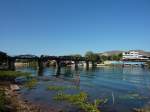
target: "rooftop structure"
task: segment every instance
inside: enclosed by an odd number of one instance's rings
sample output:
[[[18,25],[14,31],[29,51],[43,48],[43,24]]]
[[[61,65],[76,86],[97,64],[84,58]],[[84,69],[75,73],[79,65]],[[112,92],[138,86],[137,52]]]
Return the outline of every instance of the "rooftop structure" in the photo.
[[[141,60],[148,60],[149,58],[141,54],[137,51],[127,51],[129,52],[124,52],[122,53],[123,57],[123,60],[129,59],[133,60],[131,59],[136,60],[134,59]]]

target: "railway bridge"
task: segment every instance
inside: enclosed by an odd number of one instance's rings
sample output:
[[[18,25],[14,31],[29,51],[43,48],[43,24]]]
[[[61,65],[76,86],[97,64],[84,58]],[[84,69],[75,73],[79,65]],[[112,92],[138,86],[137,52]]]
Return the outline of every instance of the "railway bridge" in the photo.
[[[83,57],[67,56],[49,56],[45,55],[47,56],[41,55],[40,57],[33,55],[20,55],[16,56],[12,56],[14,57],[8,56],[8,69],[11,70],[15,70],[15,63],[17,59],[19,59],[24,60],[22,59],[29,60],[36,60],[38,63],[38,68],[39,72],[43,70],[44,66],[44,65],[43,63],[49,60],[55,60],[56,62],[56,70],[57,68],[56,74],[60,74],[61,72],[61,62],[64,61],[62,62],[67,61],[74,61],[75,65],[75,69],[79,68],[78,67],[79,60],[80,61],[84,61],[86,62],[86,66],[88,69],[90,60],[86,59],[88,58]]]

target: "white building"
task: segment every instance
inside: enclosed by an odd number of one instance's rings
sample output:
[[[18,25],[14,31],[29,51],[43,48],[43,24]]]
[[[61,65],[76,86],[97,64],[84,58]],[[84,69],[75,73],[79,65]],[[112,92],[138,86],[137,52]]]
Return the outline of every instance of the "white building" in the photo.
[[[149,59],[145,57],[142,55],[138,53],[140,52],[134,51],[129,51],[127,52],[123,52],[123,59],[142,59],[140,60],[144,59],[143,60]]]

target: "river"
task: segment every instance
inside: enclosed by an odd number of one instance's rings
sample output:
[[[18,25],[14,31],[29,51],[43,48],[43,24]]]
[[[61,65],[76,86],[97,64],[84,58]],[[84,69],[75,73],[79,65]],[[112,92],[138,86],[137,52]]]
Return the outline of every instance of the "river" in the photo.
[[[74,81],[79,74],[80,76],[80,82],[79,86],[81,90],[86,91],[89,95],[89,100],[93,101],[91,100],[98,98],[103,99],[107,99],[108,101],[104,104],[101,105],[100,108],[103,112],[133,112],[133,108],[141,108],[150,105],[150,70],[139,67],[116,67],[107,66],[103,67],[91,68],[88,70],[80,66],[78,70],[76,70],[75,71],[73,67],[63,67],[61,70],[61,75],[56,77],[55,74],[56,71],[54,67],[50,67],[44,68],[44,69],[40,75],[41,76],[38,76],[38,72],[36,68],[28,67],[20,67],[15,70],[19,71],[28,72],[32,73],[32,75],[37,76],[41,78],[43,77],[47,77],[52,80],[49,81],[45,80],[40,80],[36,88],[31,90],[23,89],[22,92],[25,98],[32,102],[36,102],[38,104],[42,104],[43,108],[51,106],[52,107],[60,108],[65,110],[66,111],[74,112],[76,111],[73,106],[60,102],[53,101],[52,97],[55,92],[53,91],[47,91],[45,88],[49,85],[75,85]],[[66,91],[66,93],[74,93],[79,90],[69,90],[71,91]]]

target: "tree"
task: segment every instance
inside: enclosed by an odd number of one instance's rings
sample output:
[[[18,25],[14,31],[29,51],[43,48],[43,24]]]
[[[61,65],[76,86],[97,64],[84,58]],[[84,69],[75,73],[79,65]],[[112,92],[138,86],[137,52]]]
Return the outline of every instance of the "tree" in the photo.
[[[87,60],[92,61],[93,66],[95,61],[96,62],[100,61],[100,58],[98,54],[91,52],[93,51],[88,51],[87,53],[86,51],[85,57]]]
[[[118,55],[112,55],[112,60],[118,60]]]
[[[118,54],[114,54],[108,57],[108,60],[114,60],[118,61],[122,59],[122,53]]]
[[[118,53],[119,60],[121,60],[123,56],[121,52],[119,55]]]
[[[100,57],[100,58],[102,62],[108,60],[108,56],[103,55],[101,56]],[[110,59],[112,58],[110,57],[109,57]]]
[[[81,60],[80,59],[82,56],[79,54],[74,54],[76,55],[71,55],[72,58],[77,60]]]
[[[94,53],[92,51],[88,51],[87,53],[86,51],[85,58],[87,58],[89,60],[91,60]]]

